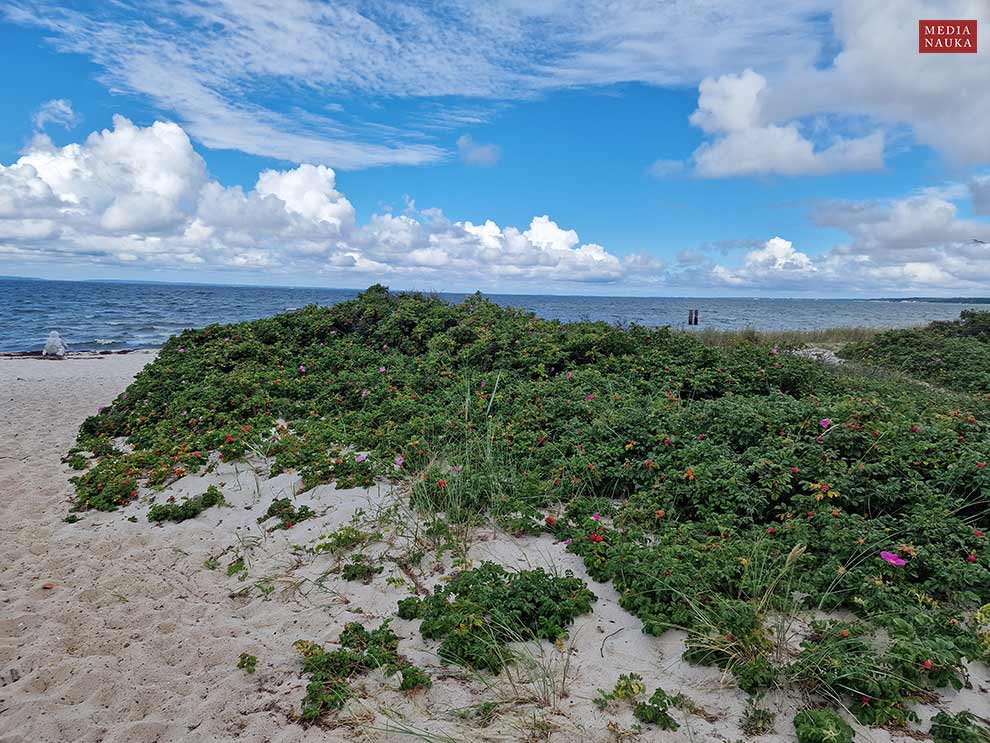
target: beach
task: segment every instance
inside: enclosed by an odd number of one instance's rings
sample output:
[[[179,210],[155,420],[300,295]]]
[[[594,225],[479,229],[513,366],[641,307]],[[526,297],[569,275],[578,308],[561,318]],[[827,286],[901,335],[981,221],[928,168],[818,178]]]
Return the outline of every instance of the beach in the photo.
[[[748,700],[725,671],[683,661],[685,632],[644,635],[641,621],[621,607],[614,587],[591,580],[582,560],[550,535],[515,537],[493,527],[477,529],[464,537],[467,560],[474,565],[489,560],[517,570],[543,566],[556,575],[569,570],[587,583],[598,598],[591,613],[577,617],[563,641],[525,646],[514,669],[496,678],[440,662],[434,645],[421,639],[415,622],[393,617],[398,599],[434,588],[459,571],[448,553],[428,554],[415,578],[382,558],[383,571],[365,582],[339,579],[341,559],[300,548],[346,525],[393,530],[370,539],[364,551],[382,556],[407,550],[403,520],[411,518],[405,496],[386,485],[338,490],[326,484],[302,492],[300,477],[290,472],[268,477],[265,462],[250,456],[239,462],[218,462],[205,474],[185,475],[156,495],[158,501],[200,495],[212,484],[223,489],[228,508],[212,508],[181,524],[153,525],[147,520],[151,492],[142,487],[139,501],[115,512],[85,511],[78,523],[65,523],[73,495],[72,470],[62,461],[84,419],[112,401],[157,352],[143,351],[121,354],[78,354],[61,361],[29,357],[0,357],[1,421],[5,446],[0,458],[0,607],[0,741],[116,741],[134,743],[167,741],[428,740],[674,741],[739,739]],[[348,621],[374,626],[390,618],[400,641],[399,652],[433,677],[432,688],[404,693],[383,672],[371,672],[354,683],[358,694],[342,711],[309,727],[299,723],[299,708],[307,684],[294,643],[301,639],[332,645]],[[603,686],[610,689],[619,673],[639,673],[647,687],[683,691],[697,707],[676,731],[640,730],[628,707],[599,712],[592,702]],[[291,496],[295,504],[310,506],[318,516],[281,531],[264,529],[258,518],[275,498]],[[972,666],[974,687],[944,694],[944,709],[983,709],[989,684],[985,665]],[[770,698],[782,721],[763,741],[794,740],[787,720],[799,707],[797,698]],[[907,740],[889,730],[859,728],[869,741]],[[490,702],[497,713],[482,725],[466,712]],[[258,659],[254,674],[237,667],[243,653]],[[936,708],[918,705],[925,720]]]
[[[299,496],[301,502],[329,507],[328,515],[293,530],[292,539],[278,535],[251,549],[250,575],[277,575],[282,583],[270,597],[251,593],[251,578],[241,584],[203,562],[229,547],[236,534],[260,534],[253,513],[215,514],[158,529],[147,523],[143,507],[110,513],[87,512],[80,523],[64,523],[72,496],[71,471],[61,460],[83,419],[121,392],[155,352],[104,355],[82,354],[59,362],[32,357],[0,358],[0,384],[6,391],[0,427],[11,434],[0,462],[0,520],[3,524],[0,603],[3,607],[0,703],[0,741],[88,741],[140,743],[183,741],[411,740],[410,730],[497,740],[526,739],[529,683],[561,686],[542,700],[553,704],[547,730],[554,740],[611,740],[589,701],[605,674],[634,671],[653,681],[676,676],[719,714],[713,724],[700,723],[710,735],[743,710],[743,700],[722,694],[721,673],[682,664],[683,636],[673,632],[662,640],[642,635],[638,620],[619,607],[616,592],[600,585],[594,614],[579,619],[565,648],[542,647],[524,664],[534,679],[519,671],[509,682],[481,681],[441,665],[413,631],[413,623],[396,620],[403,651],[432,672],[447,675],[426,694],[408,696],[392,691],[384,678],[373,678],[364,686],[372,699],[321,728],[303,728],[296,719],[305,684],[292,643],[299,637],[334,638],[346,621],[379,621],[393,613],[396,599],[404,595],[379,577],[370,585],[342,581],[323,592],[299,588],[321,568],[293,564],[292,544],[349,522],[360,508],[372,513],[389,503],[388,491],[320,487]],[[542,566],[571,569],[587,579],[580,560],[546,539],[522,539],[486,531],[470,546],[474,560],[492,560],[516,569]],[[178,495],[201,492],[212,482],[243,494],[243,507],[299,487],[293,476],[256,479],[246,466],[232,480],[230,471],[184,478],[168,489]],[[517,721],[503,714],[501,730],[481,730],[451,722],[450,711],[495,698],[521,706]],[[235,667],[240,652],[251,652],[260,660],[253,677]],[[432,569],[438,576],[451,565],[438,564]],[[664,739],[689,740],[671,732]],[[381,711],[394,710],[395,722]]]

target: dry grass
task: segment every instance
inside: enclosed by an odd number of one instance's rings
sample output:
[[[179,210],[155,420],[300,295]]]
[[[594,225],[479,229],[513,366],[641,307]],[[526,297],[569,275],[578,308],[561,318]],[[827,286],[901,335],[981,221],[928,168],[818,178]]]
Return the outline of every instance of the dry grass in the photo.
[[[827,347],[842,345],[851,342],[867,340],[887,330],[883,328],[851,327],[840,327],[809,330],[778,330],[760,331],[750,328],[727,331],[707,328],[692,334],[705,345],[720,347],[731,347],[747,343],[776,345],[786,348],[794,348],[812,345]]]

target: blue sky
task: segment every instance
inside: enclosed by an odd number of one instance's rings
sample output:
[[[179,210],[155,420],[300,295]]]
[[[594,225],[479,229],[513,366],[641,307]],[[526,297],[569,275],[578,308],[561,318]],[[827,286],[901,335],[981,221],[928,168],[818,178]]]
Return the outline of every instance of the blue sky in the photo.
[[[0,65],[10,71],[0,106],[0,273],[58,278],[97,277],[356,287],[379,281],[401,288],[594,294],[783,296],[975,295],[990,289],[990,254],[976,239],[990,240],[990,143],[980,122],[990,118],[988,54],[918,55],[917,18],[977,18],[982,32],[990,7],[982,0],[880,0],[867,4],[834,0],[744,2],[584,2],[400,3],[222,0],[58,4],[16,1],[0,12]]]

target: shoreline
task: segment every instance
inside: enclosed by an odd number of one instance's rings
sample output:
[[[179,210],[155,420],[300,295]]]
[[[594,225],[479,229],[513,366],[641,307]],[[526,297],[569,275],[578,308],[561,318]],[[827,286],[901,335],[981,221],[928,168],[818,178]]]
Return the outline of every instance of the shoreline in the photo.
[[[49,361],[67,361],[118,355],[125,355],[137,353],[156,353],[160,351],[160,347],[149,347],[145,348],[135,348],[108,350],[84,350],[70,351],[63,356],[46,355],[41,351],[0,351],[0,358],[25,359],[35,359]]]

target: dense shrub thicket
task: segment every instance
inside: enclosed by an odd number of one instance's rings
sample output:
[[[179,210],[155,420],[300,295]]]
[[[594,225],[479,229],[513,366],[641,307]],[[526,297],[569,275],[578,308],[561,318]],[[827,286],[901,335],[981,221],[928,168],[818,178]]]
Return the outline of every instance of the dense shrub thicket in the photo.
[[[888,331],[869,340],[849,344],[842,351],[842,356],[871,365],[905,373],[911,376],[945,388],[975,393],[990,393],[990,312],[962,311],[959,320],[946,322],[934,322],[924,328]]]
[[[549,530],[583,558],[595,579],[614,581],[624,604],[654,634],[676,625],[689,631],[690,658],[730,669],[748,692],[788,683],[847,704],[861,722],[887,724],[911,719],[910,700],[923,690],[965,683],[964,662],[988,653],[975,610],[990,601],[987,540],[990,444],[988,399],[895,380],[834,373],[820,365],[755,343],[715,349],[671,330],[546,321],[472,297],[456,307],[420,294],[395,295],[376,285],[355,300],[328,308],[313,307],[263,320],[186,332],[172,339],[113,405],[82,424],[78,447],[100,458],[77,482],[77,509],[112,509],[127,503],[140,482],[158,486],[206,465],[212,451],[227,460],[253,453],[274,457],[275,470],[296,469],[306,483],[369,484],[375,477],[410,477],[414,505],[462,521],[489,515],[516,532]],[[870,347],[882,363],[902,366],[930,380],[969,390],[986,389],[968,377],[983,373],[987,317],[965,313],[958,324],[880,336]],[[848,620],[821,620],[792,649],[775,634],[776,618],[808,610],[849,610]],[[933,346],[912,346],[923,341],[945,349],[964,343],[973,355],[941,356],[953,369],[942,378],[920,363]],[[119,453],[110,442],[126,436],[134,451]]]

